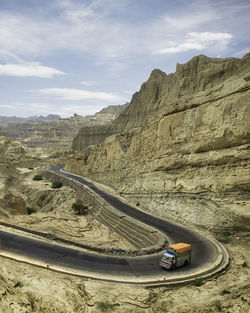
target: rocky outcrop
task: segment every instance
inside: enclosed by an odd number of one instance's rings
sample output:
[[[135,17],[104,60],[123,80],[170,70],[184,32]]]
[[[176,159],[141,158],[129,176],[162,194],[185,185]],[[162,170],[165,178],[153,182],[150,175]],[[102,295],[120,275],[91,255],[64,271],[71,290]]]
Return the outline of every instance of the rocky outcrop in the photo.
[[[129,103],[125,103],[124,105],[109,106],[103,109],[99,112],[95,114],[95,118],[102,119],[106,118],[104,117],[109,117],[110,123],[90,125],[85,126],[80,128],[77,134],[73,139],[71,147],[73,151],[80,150],[92,145],[96,145],[103,142],[107,137],[119,131],[113,127],[113,121],[116,120],[123,111],[127,108]]]
[[[7,180],[11,180],[17,173],[16,167],[15,165],[18,161],[25,153],[24,147],[20,143],[16,141],[12,141],[7,138],[3,136],[0,136],[0,192],[7,182]]]
[[[23,198],[18,194],[12,192],[12,188],[10,188],[11,183],[16,181],[18,175],[18,171],[16,168],[16,163],[25,155],[25,151],[23,146],[19,142],[10,140],[6,137],[0,136],[0,217],[8,216],[7,211],[17,213],[27,213],[27,209],[26,204]]]
[[[113,105],[103,108],[102,110],[95,114],[95,116],[110,114],[114,114],[117,118],[118,117],[120,113],[124,111],[129,104],[129,102],[126,103],[122,105]]]
[[[5,210],[13,212],[11,213],[13,214],[26,214],[28,213],[27,208],[27,204],[25,200],[22,196],[21,194],[9,193],[4,196],[3,201],[0,201],[1,205]]]
[[[201,55],[182,65],[177,65],[176,73],[167,75],[158,70],[153,71],[147,83],[143,84],[140,91],[134,95],[130,104],[113,124],[114,129],[120,122],[120,130],[137,129],[137,132],[128,131],[107,137],[103,143],[97,147],[76,152],[66,165],[66,170],[87,176],[115,187],[120,192],[141,207],[162,216],[209,227],[249,227],[250,217],[247,210],[249,205],[250,169],[249,159],[250,139],[249,111],[250,87],[250,53],[241,59],[212,59]],[[142,118],[139,112],[144,112]]]
[[[132,129],[139,130],[143,127],[148,119],[162,108],[166,106],[172,106],[172,110],[179,110],[178,105],[181,106],[189,105],[190,101],[194,94],[212,89],[227,79],[236,75],[242,75],[248,72],[249,54],[242,59],[230,58],[220,59],[222,58],[209,58],[203,55],[198,55],[185,64],[177,64],[175,73],[168,75],[158,69],[153,70],[147,82],[143,83],[139,91],[135,93],[126,109],[120,113],[118,117],[105,132],[103,138]],[[85,130],[79,130],[77,141],[72,143],[72,150],[78,150],[86,147],[86,143],[90,144],[96,144],[100,142],[90,139],[86,140],[85,133],[89,133]],[[98,132],[102,132],[101,128]]]
[[[95,127],[100,126],[100,133],[105,125],[110,124],[126,106],[118,105],[120,106],[111,106],[106,108],[92,116],[80,116],[76,114],[72,117],[53,120],[56,116],[47,115],[47,120],[32,120],[24,123],[9,123],[0,127],[0,133],[12,139],[16,139],[30,147],[40,147],[56,149],[70,149],[72,143],[72,139],[77,135],[78,130],[82,127]],[[49,119],[53,119],[50,122]]]
[[[25,153],[25,150],[23,146],[20,142],[16,141],[9,140],[9,139],[3,136],[0,136],[0,157],[3,158],[7,158],[16,157]]]
[[[149,117],[163,107],[177,101],[188,102],[192,98],[195,93],[201,92],[213,88],[228,78],[240,74],[247,73],[249,69],[249,55],[246,55],[242,60],[234,58],[219,59],[215,58],[209,58],[203,55],[200,55],[193,58],[185,64],[177,64],[175,73],[167,75],[165,73],[158,69],[153,70],[147,82],[142,84],[140,91],[134,94],[130,103],[126,110],[120,114],[118,118],[114,123],[114,129],[119,131],[114,131],[114,133],[125,131],[134,128],[139,128],[143,126]]]
[[[92,145],[96,145],[103,142],[106,137],[110,136],[110,125],[104,125],[100,126],[94,126],[82,127],[74,138],[72,142],[72,149],[75,150],[80,150]]]

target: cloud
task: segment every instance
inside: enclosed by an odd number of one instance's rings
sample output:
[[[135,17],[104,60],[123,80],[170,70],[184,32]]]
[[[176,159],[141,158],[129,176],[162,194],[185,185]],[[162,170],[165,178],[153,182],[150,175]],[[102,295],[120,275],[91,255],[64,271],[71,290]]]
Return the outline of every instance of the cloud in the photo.
[[[156,14],[146,5],[126,0],[93,0],[89,1],[55,0],[49,3],[44,14],[39,11],[39,18],[37,18],[37,12],[30,9],[24,12],[0,10],[0,57],[6,58],[15,55],[29,60],[42,56],[47,56],[53,53],[65,53],[73,51],[82,55],[87,54],[95,59],[98,65],[106,64],[117,72],[124,70],[129,62],[133,62],[136,55],[144,59],[151,56],[156,51],[161,54],[203,49],[212,48],[212,42],[208,45],[200,39],[193,40],[184,38],[185,34],[198,33],[222,33],[234,34],[234,40],[244,40],[247,36],[249,8],[243,1],[230,1],[230,6],[227,1],[209,1],[194,0],[169,12],[172,6],[170,4],[168,12],[165,5],[161,13]],[[224,45],[218,47],[227,48],[229,41],[224,41]],[[130,17],[126,18],[126,12],[131,12]],[[215,45],[212,52],[217,52]],[[172,45],[167,42],[176,41]],[[219,39],[213,41],[218,43]]]
[[[34,17],[28,10],[27,14],[21,14],[14,11],[0,11],[0,56],[6,57],[6,53],[10,56],[14,54],[26,58],[32,58],[47,55],[58,50],[71,51],[75,51],[83,53],[89,53],[101,59],[106,58],[116,58],[126,54],[127,46],[129,42],[127,32],[129,33],[132,27],[127,28],[127,23],[117,21],[115,22],[109,19],[108,13],[108,9],[115,7],[115,1],[91,1],[89,5],[77,3],[73,1],[63,1],[61,5],[57,4],[54,8],[54,16],[49,18],[48,14],[36,16],[37,12],[34,12]]]
[[[199,50],[199,51],[212,47],[216,44],[217,51],[218,50],[220,50],[226,47],[230,42],[233,37],[232,34],[228,33],[223,33],[217,32],[219,33],[207,32],[191,32],[189,33],[188,33],[184,41],[184,42],[177,44],[178,43],[175,44],[170,47],[162,48],[156,51],[156,53],[161,54],[167,54],[185,52],[191,50]]]
[[[20,63],[24,62],[23,59],[22,59],[13,53],[10,52],[4,49],[1,49],[0,47],[0,55],[3,59],[4,60],[10,60]]]
[[[187,40],[193,41],[197,41],[196,40],[204,43],[207,42],[211,41],[230,40],[232,39],[232,34],[228,33],[224,33],[218,32],[215,33],[211,32],[191,32],[187,34],[189,35],[188,36]]]
[[[177,17],[172,16],[168,16],[168,15],[163,17],[163,21],[166,22],[167,26],[174,30],[176,29],[179,30],[183,30],[188,29],[210,22],[216,18],[216,12],[214,12],[210,10],[207,10],[203,12],[200,11],[189,14],[183,14],[180,16],[175,16]]]
[[[51,78],[57,75],[63,75],[65,74],[61,71],[51,67],[43,66],[38,63],[25,63],[23,64],[0,64],[0,75],[10,76],[27,77]]]
[[[13,102],[15,103],[8,104],[4,104],[0,103],[1,113],[0,115],[7,116],[22,116],[41,115],[45,115],[52,114],[58,111],[55,105],[51,103],[42,103],[30,102],[32,103],[26,102]]]
[[[108,101],[113,102],[126,101],[127,99],[121,96],[117,95],[113,93],[100,92],[96,92],[78,89],[64,88],[46,88],[44,89],[40,89],[39,91],[40,93],[48,95],[57,97],[64,100],[76,101],[89,100],[95,100]]]
[[[0,105],[1,109],[6,109],[4,108],[11,109],[12,109],[16,107],[14,104],[3,104],[1,103]]]
[[[85,86],[91,86],[97,83],[95,82],[97,81],[82,81],[81,84]]]

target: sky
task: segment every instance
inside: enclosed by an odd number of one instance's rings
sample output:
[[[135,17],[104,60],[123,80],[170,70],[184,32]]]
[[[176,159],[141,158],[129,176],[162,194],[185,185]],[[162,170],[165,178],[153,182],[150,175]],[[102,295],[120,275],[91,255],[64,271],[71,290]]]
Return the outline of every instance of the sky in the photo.
[[[0,116],[25,116],[57,114],[63,117],[71,116],[75,113],[82,115],[91,115],[109,105],[125,104],[148,78],[153,69],[158,68],[168,74],[176,71],[176,63],[187,63],[194,55],[204,54],[210,57],[235,57],[240,58],[250,51],[250,0],[105,0],[0,0]]]

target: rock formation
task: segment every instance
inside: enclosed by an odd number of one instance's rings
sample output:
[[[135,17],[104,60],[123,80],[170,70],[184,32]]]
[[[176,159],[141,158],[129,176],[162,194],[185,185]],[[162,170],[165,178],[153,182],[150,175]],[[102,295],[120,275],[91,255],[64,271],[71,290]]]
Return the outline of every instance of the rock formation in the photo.
[[[73,138],[72,147],[73,150],[80,150],[89,146],[94,145],[101,143],[105,140],[106,137],[110,136],[110,124],[106,124],[108,125],[101,125],[91,126],[81,127],[76,136],[76,137]]]
[[[1,136],[0,137],[0,216],[4,216],[5,212],[1,210],[1,208],[6,207],[22,212],[26,211],[25,203],[22,198],[17,195],[13,195],[13,197],[6,197],[6,190],[10,194],[9,186],[10,182],[14,181],[18,174],[16,167],[16,163],[25,153],[24,147],[20,143],[16,141],[12,141],[5,137]]]
[[[43,119],[41,117],[33,118],[28,118],[28,121],[22,122],[19,120],[16,122],[6,123],[0,120],[0,134],[13,139],[16,139],[30,147],[40,147],[56,149],[70,149],[73,137],[77,134],[79,128],[100,125],[102,130],[103,125],[109,124],[112,120],[113,121],[126,106],[126,105],[110,106],[92,116],[81,116],[76,114],[69,118],[55,118],[58,116],[50,115]]]
[[[95,114],[95,116],[110,114],[112,114],[116,116],[117,117],[118,117],[120,113],[124,111],[129,104],[128,102],[122,105],[112,105],[104,108],[100,111]]]
[[[208,227],[249,227],[250,216],[247,210],[249,203],[249,180],[250,166],[249,162],[250,134],[249,115],[250,95],[250,52],[241,59],[232,58],[222,59],[209,58],[203,55],[198,56],[183,65],[177,64],[176,73],[167,75],[159,70],[154,70],[147,81],[133,97],[131,102],[112,124],[111,136],[107,137],[101,145],[76,152],[66,165],[68,171],[84,175],[113,186],[121,193],[143,208],[163,216]],[[79,132],[77,140],[80,146],[81,137]]]
[[[124,105],[109,106],[101,110],[100,112],[96,113],[94,117],[102,120],[106,117],[108,118],[108,122],[104,124],[98,123],[91,125],[86,125],[80,128],[78,132],[76,137],[74,137],[72,144],[72,150],[80,150],[85,148],[91,145],[95,145],[103,142],[105,138],[117,132],[117,130],[113,130],[113,121],[127,108],[129,103],[125,103]]]
[[[6,125],[9,123],[21,123],[30,122],[43,123],[59,119],[62,118],[58,115],[52,114],[50,114],[46,116],[31,116],[26,118],[13,116],[9,117],[5,116],[0,116],[0,124],[5,125]]]

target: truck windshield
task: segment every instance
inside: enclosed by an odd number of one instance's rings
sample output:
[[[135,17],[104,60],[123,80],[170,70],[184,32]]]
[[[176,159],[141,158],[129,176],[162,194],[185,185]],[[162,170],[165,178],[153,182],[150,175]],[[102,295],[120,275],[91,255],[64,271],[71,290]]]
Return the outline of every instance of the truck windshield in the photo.
[[[165,256],[165,254],[162,258],[162,260],[168,263],[172,264],[172,262],[173,258],[169,256]]]

